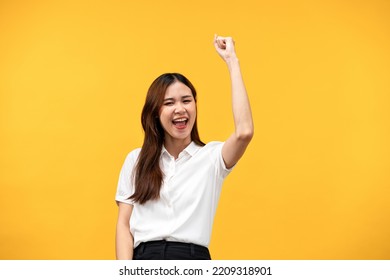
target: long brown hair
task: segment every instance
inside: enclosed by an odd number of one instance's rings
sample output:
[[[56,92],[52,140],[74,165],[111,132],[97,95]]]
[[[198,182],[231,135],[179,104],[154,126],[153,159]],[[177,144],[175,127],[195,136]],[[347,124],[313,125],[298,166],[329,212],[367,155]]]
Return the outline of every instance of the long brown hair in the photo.
[[[129,198],[136,202],[143,204],[150,200],[154,200],[159,199],[163,177],[163,173],[160,167],[160,158],[162,147],[164,143],[164,130],[159,119],[159,112],[164,100],[165,94],[168,87],[175,82],[180,82],[189,87],[196,103],[196,90],[189,80],[181,74],[177,73],[165,73],[155,79],[149,88],[141,116],[141,121],[144,132],[144,140],[142,148],[133,173],[133,177],[135,186],[135,193]],[[197,127],[197,117],[191,132],[191,140],[197,144],[202,146],[206,145],[200,139]]]

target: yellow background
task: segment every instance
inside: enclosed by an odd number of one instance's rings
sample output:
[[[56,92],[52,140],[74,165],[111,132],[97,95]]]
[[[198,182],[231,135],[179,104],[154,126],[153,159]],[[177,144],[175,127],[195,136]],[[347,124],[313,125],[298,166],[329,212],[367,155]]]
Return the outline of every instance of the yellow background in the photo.
[[[225,140],[233,130],[228,72],[213,48],[212,41],[214,33],[233,36],[252,105],[255,124],[255,137],[243,159],[225,182],[216,218],[210,247],[214,259],[390,259],[390,16],[390,1],[303,1],[204,1],[85,1],[21,1],[1,0],[0,8],[0,259],[113,259],[117,209],[114,199],[119,171],[127,153],[142,144],[143,135],[140,123],[140,114],[147,89],[155,77],[165,72],[176,71],[185,74],[195,85],[199,93],[199,128],[203,141]]]

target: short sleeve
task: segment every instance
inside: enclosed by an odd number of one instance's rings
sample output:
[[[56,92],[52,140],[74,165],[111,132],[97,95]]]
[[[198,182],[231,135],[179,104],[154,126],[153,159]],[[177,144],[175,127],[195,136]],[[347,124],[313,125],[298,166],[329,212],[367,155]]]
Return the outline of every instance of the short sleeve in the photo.
[[[136,149],[129,153],[126,158],[124,162],[120,172],[119,177],[115,199],[117,202],[122,202],[128,204],[134,204],[132,200],[128,198],[134,193],[134,184],[132,176],[133,170],[139,155],[141,149]]]
[[[216,142],[211,142],[209,143],[212,148],[212,151],[213,157],[215,160],[217,170],[217,174],[223,179],[233,170],[234,166],[228,169],[223,159],[222,152],[222,148],[225,142],[218,142],[214,141]]]

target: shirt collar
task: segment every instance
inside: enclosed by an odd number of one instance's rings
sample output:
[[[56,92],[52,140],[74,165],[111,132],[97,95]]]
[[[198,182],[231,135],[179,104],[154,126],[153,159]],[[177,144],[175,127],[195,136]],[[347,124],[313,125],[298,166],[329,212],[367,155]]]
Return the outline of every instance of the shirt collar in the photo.
[[[200,147],[193,141],[180,153],[186,152],[187,153],[192,157]],[[161,153],[161,155],[165,154],[170,155],[168,151],[166,149],[164,145],[163,145]]]
[[[187,152],[190,156],[193,156],[199,148],[199,147],[193,140],[183,151]]]

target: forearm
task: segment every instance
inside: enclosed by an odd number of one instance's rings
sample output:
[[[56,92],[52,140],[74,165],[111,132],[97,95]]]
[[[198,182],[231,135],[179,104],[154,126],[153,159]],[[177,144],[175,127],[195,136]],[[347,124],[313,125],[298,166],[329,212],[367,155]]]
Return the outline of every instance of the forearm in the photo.
[[[235,133],[238,139],[251,139],[254,131],[253,122],[250,104],[249,100],[243,79],[238,58],[235,56],[229,57],[226,61],[229,71],[231,81],[232,99],[232,106],[235,128]]]
[[[130,230],[129,226],[121,224],[118,224],[116,230],[116,258],[119,260],[131,260],[133,257],[133,238],[130,232]]]

